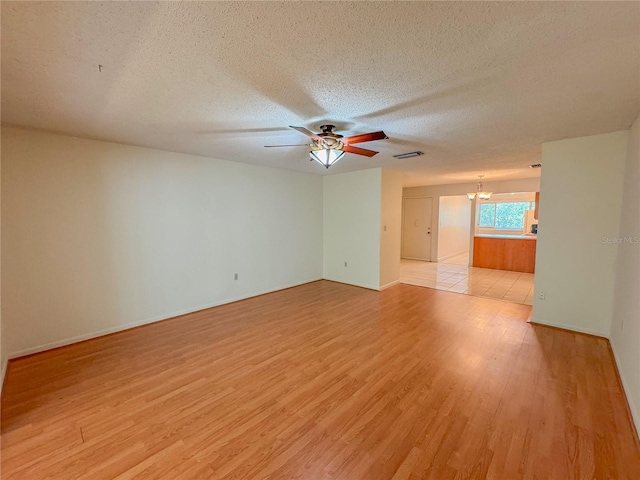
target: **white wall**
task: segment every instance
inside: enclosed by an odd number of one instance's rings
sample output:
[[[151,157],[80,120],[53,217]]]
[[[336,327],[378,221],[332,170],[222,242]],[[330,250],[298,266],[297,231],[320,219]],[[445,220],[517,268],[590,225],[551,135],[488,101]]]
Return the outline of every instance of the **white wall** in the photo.
[[[325,279],[346,283],[373,289],[378,289],[380,285],[380,236],[381,214],[381,186],[382,172],[380,168],[376,168],[347,173],[323,176],[324,190],[324,241],[323,270]]]
[[[477,182],[475,183],[466,183],[437,185],[418,187],[409,187],[403,189],[403,197],[414,196],[433,196],[435,197],[457,195],[465,195],[470,192],[475,192],[477,189]],[[483,189],[495,193],[530,192],[539,191],[540,183],[540,177],[533,178],[497,181],[483,181]]]
[[[380,238],[380,278],[379,283],[381,289],[399,283],[400,271],[402,212],[402,187],[403,173],[382,168],[381,181],[381,215]]]
[[[612,133],[546,143],[542,147],[542,170],[539,215],[540,224],[537,245],[534,306],[532,321],[607,337],[610,333],[613,304],[613,292],[616,246],[603,242],[603,237],[618,236],[622,201],[623,174],[626,158],[628,131]],[[539,300],[538,295],[546,291],[546,300]]]
[[[403,197],[424,196],[428,196],[433,197],[432,218],[432,235],[431,256],[432,260],[438,258],[439,214],[439,206],[440,198],[444,196],[463,195],[477,190],[477,182],[473,183],[465,183],[403,188]],[[482,183],[485,190],[495,193],[528,192],[537,192],[540,188],[540,178],[536,177],[534,178],[499,181],[486,181]],[[471,225],[475,224],[475,211],[472,211]]]
[[[181,154],[7,127],[2,129],[2,272],[3,328],[9,354],[15,356],[246,297],[322,278],[322,179],[317,176]]]
[[[454,256],[469,252],[469,242],[471,227],[471,202],[466,195],[460,195],[456,196],[442,196],[439,200],[439,209],[437,234],[438,250],[438,262]]]
[[[622,243],[616,243],[617,253],[614,295],[614,304],[610,338],[618,367],[625,389],[637,430],[640,431],[640,187],[640,117],[637,118],[630,131],[627,152],[622,198],[622,207],[618,237]]]

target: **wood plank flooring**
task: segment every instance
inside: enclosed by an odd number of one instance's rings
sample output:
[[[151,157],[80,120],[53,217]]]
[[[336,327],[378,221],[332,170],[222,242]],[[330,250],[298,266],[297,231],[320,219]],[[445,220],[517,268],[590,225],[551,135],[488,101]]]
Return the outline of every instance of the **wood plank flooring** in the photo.
[[[405,285],[376,292],[324,280],[16,360],[10,363],[2,399],[1,467],[3,479],[308,479],[610,479],[640,479],[640,447],[632,427],[607,340],[525,323],[530,311],[528,306]]]

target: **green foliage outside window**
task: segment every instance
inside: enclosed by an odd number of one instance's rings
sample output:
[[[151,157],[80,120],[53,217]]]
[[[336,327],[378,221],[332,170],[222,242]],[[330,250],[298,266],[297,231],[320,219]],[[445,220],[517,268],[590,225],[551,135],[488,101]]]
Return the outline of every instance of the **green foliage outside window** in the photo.
[[[480,205],[479,227],[491,228],[494,227],[495,221],[495,203],[484,203]]]
[[[535,202],[503,202],[499,203],[484,203],[480,205],[479,226],[483,228],[494,228],[498,230],[522,230],[524,227],[524,211],[535,208]]]

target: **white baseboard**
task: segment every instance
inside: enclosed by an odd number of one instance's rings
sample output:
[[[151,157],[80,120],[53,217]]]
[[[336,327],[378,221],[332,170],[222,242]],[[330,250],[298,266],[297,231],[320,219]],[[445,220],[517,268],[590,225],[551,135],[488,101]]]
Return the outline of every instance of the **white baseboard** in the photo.
[[[640,437],[640,411],[635,403],[633,398],[626,393],[632,391],[630,386],[625,376],[624,371],[620,367],[620,365],[614,344],[610,341],[611,346],[616,366],[622,385],[627,402],[631,413],[632,419],[635,425],[636,429],[636,434]]]
[[[458,252],[447,255],[440,257],[438,257],[437,261],[440,262],[450,258],[464,254],[468,254],[470,253],[469,250],[464,250]]]
[[[333,278],[323,277],[324,280],[330,281],[347,285],[351,285],[354,286],[371,290],[379,291],[380,290],[380,286],[379,285],[375,285],[375,286],[362,283],[358,283],[349,281],[342,279],[337,279]]]
[[[398,280],[391,282],[379,287],[380,292],[381,291],[388,288],[398,284],[400,283],[400,282],[399,278]]]
[[[91,339],[145,325],[218,306],[253,297],[297,286],[323,279],[321,278],[314,278],[308,280],[280,286],[275,288],[258,291],[245,295],[226,299],[209,304],[203,305],[182,310],[132,323],[123,324],[100,330],[64,339],[40,345],[19,350],[8,355],[9,359],[12,359],[41,352]],[[5,366],[3,364],[3,376]]]
[[[427,262],[433,262],[429,259],[420,258],[408,257],[401,257],[401,259],[410,260],[422,261]]]
[[[530,321],[531,324],[535,324],[554,327],[581,333],[587,334],[604,338],[608,340],[608,335],[602,332],[597,331],[593,330],[585,329],[571,325],[545,321],[532,317]]]

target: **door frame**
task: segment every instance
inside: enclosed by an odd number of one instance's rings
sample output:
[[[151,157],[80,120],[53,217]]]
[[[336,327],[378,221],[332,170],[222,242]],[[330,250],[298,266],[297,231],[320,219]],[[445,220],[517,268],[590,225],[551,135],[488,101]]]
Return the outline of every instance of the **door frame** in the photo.
[[[429,195],[419,195],[415,196],[408,196],[402,198],[402,212],[401,233],[402,231],[401,240],[401,253],[400,258],[405,259],[421,261],[432,262],[432,245],[430,245],[429,254],[429,260],[422,259],[418,258],[407,257],[403,256],[404,250],[404,235],[405,213],[405,199],[411,199],[430,198],[432,202],[431,207],[431,226],[428,228],[431,228],[431,237],[432,235],[431,244],[433,241],[433,230],[432,226],[433,222],[433,196]]]

